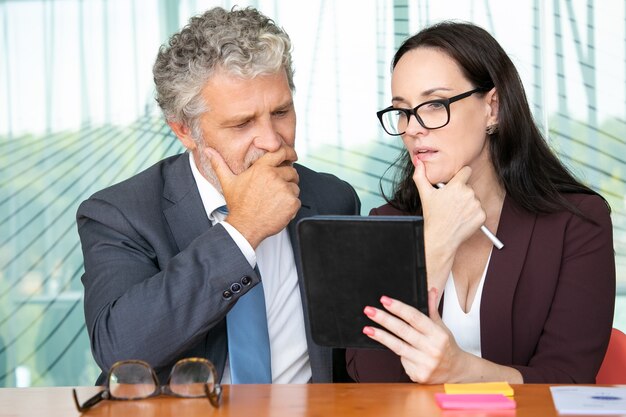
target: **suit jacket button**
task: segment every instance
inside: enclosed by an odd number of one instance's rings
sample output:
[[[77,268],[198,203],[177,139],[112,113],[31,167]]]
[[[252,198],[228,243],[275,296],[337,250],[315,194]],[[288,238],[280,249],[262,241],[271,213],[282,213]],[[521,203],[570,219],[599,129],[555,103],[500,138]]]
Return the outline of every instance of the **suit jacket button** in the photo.
[[[237,283],[233,283],[232,285],[231,283],[230,290],[233,292],[231,293],[235,293],[235,294],[240,292],[242,288],[241,284]]]
[[[245,276],[241,278],[241,283],[245,286],[247,286],[251,284],[251,278],[249,276]]]
[[[229,290],[225,290],[222,294],[223,299],[228,300],[230,300],[232,297],[232,292]]]

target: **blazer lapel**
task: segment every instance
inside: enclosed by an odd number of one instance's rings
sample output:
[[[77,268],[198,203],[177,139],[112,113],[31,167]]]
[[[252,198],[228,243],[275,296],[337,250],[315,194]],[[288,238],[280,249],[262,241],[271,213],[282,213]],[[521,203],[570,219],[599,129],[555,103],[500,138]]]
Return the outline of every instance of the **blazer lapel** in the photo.
[[[520,208],[509,198],[505,197],[497,234],[505,246],[500,250],[494,249],[492,253],[489,268],[486,276],[483,290],[480,314],[481,320],[481,352],[483,358],[502,364],[512,364],[513,355],[512,316],[513,301],[517,285],[527,254],[537,215],[525,211]]]
[[[165,208],[163,212],[179,251],[183,250],[197,237],[211,226],[210,222],[205,212],[199,192],[192,174],[188,159],[189,154],[185,153],[164,169],[164,186],[163,197],[168,203],[164,204]]]

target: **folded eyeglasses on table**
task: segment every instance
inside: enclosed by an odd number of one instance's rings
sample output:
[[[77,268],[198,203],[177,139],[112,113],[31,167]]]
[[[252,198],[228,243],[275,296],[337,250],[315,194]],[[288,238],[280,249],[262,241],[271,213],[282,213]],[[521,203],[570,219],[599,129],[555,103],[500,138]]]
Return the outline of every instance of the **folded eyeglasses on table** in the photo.
[[[199,398],[206,397],[215,408],[220,406],[222,389],[217,379],[217,373],[213,364],[205,358],[187,358],[177,362],[172,369],[166,385],[160,385],[155,372],[149,364],[140,360],[127,360],[116,362],[110,369],[104,390],[90,398],[81,405],[78,399],[76,389],[72,390],[75,404],[79,412],[84,412],[103,400],[138,400],[163,395],[187,398]]]

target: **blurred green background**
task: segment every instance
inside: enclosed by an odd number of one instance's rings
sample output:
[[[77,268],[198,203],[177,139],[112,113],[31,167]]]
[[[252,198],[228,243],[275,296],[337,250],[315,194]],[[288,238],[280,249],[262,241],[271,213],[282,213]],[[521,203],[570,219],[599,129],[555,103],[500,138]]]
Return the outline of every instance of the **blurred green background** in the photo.
[[[186,0],[0,0],[0,386],[92,385],[99,371],[92,359],[83,316],[81,275],[83,261],[73,216],[79,203],[97,190],[121,180],[182,149],[163,121],[154,100],[151,67],[159,46],[192,16],[214,6],[254,5],[285,28],[293,40],[298,121],[297,148],[301,162],[317,170],[331,172],[353,183],[363,201],[363,214],[383,203],[379,188],[389,188],[389,174],[384,172],[402,149],[401,142],[383,134],[374,113],[389,102],[389,63],[398,44],[425,25],[445,19],[471,20],[489,30],[507,50],[520,71],[536,119],[564,163],[587,184],[598,191],[612,204],[618,285],[615,326],[626,331],[626,2],[618,0],[524,0],[516,2],[465,0],[410,1],[404,0],[214,1]]]

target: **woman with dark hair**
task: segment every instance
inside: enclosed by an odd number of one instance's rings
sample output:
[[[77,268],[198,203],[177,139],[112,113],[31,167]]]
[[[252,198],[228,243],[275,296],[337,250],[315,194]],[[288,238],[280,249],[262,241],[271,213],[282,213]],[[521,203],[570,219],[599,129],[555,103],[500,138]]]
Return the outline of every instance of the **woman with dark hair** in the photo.
[[[401,137],[406,149],[398,160],[402,164],[393,194],[386,205],[372,210],[371,215],[423,215],[429,291],[429,317],[395,299],[381,297],[382,308],[367,306],[363,312],[375,323],[362,331],[389,349],[385,350],[348,350],[348,372],[357,381],[412,381],[424,383],[503,381],[514,383],[593,383],[604,356],[611,332],[615,292],[615,268],[610,210],[604,198],[575,179],[554,155],[534,123],[519,75],[503,49],[489,33],[473,24],[444,22],[427,28],[405,41],[396,53],[392,65],[392,105],[377,114],[387,134]],[[504,245],[501,250],[493,246],[498,238]],[[496,240],[488,239],[489,230],[498,235]]]

